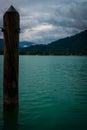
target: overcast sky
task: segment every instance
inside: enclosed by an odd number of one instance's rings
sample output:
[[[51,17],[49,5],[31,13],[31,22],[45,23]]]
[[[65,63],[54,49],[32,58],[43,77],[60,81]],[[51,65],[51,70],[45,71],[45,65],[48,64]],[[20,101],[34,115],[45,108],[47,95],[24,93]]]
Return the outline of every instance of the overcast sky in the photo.
[[[17,9],[20,14],[20,29],[21,27],[20,39],[22,42],[22,40],[26,41],[30,41],[41,44],[44,43],[49,43],[58,39],[73,35],[77,33],[86,29],[87,29],[87,0],[23,0],[0,0],[0,26],[3,26],[3,16],[4,12],[8,9],[10,5],[12,5]],[[0,38],[4,37],[3,36],[1,32],[0,33]]]

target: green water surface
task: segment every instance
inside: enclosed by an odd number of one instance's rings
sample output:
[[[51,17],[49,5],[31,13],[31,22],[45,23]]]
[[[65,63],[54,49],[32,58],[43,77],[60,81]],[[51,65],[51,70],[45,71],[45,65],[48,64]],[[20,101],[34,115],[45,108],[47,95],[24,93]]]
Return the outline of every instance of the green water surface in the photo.
[[[19,59],[19,112],[17,115],[16,119],[11,117],[14,123],[10,122],[14,127],[17,130],[87,130],[87,57],[85,56],[20,56]],[[3,69],[3,56],[0,56],[0,109],[0,126],[1,130],[5,129],[6,128],[3,117],[2,102],[2,91]],[[8,125],[7,128],[8,130]]]

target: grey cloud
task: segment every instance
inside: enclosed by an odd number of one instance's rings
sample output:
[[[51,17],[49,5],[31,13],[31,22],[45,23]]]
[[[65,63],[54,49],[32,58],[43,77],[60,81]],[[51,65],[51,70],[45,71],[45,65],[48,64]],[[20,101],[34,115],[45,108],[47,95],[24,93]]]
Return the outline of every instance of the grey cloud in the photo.
[[[30,39],[31,40],[36,42],[45,43],[58,39],[68,36],[73,35],[83,30],[87,29],[87,1],[85,0],[27,0],[23,2],[20,0],[15,0],[15,2],[13,2],[13,0],[6,0],[8,1],[5,0],[1,1],[0,2],[0,23],[2,26],[2,13],[12,4],[16,7],[20,14],[21,22],[21,28],[22,34],[26,32],[27,29],[30,29],[29,35],[31,36]],[[38,27],[41,25],[52,25],[53,28],[50,30],[41,30],[35,33],[31,33],[33,32],[33,28]],[[1,37],[1,32],[0,35]],[[4,4],[4,8],[3,6]]]
[[[45,22],[47,22],[53,25],[57,28],[60,26],[63,28],[66,33],[69,33],[66,35],[70,35],[75,34],[83,30],[87,29],[87,14],[86,16],[87,8],[87,2],[75,2],[73,3],[72,1],[72,3],[66,6],[62,5],[64,6],[61,5],[57,8],[55,10],[50,16],[47,20],[45,17]]]
[[[70,13],[71,17],[75,20],[74,21],[76,28],[80,29],[81,30],[87,29],[87,13],[86,15],[87,9],[87,2],[82,2],[84,3],[77,3],[77,6],[76,4],[74,8],[71,8]]]

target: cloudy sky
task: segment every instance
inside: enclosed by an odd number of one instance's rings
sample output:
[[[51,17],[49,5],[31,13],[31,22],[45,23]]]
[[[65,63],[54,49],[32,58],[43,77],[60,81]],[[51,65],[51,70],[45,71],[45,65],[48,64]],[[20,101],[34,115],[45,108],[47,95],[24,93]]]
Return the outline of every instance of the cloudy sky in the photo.
[[[24,40],[25,41],[30,41],[41,44],[45,43],[45,44],[58,39],[73,35],[86,29],[87,29],[87,0],[0,0],[0,26],[3,26],[3,16],[4,12],[8,9],[10,5],[12,5],[17,9],[20,14],[20,26],[21,30],[20,37],[20,41]],[[3,36],[1,32],[0,33],[0,38],[4,37]]]

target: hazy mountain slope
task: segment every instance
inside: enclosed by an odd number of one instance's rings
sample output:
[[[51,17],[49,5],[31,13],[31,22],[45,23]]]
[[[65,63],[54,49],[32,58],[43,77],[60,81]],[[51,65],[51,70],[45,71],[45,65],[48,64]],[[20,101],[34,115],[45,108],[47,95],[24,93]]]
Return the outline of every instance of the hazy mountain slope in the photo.
[[[35,53],[38,54],[86,54],[87,56],[87,30],[86,30],[82,32],[73,36],[61,39],[53,42],[47,45],[37,45],[29,47],[24,50],[23,49],[24,53],[31,54]]]

